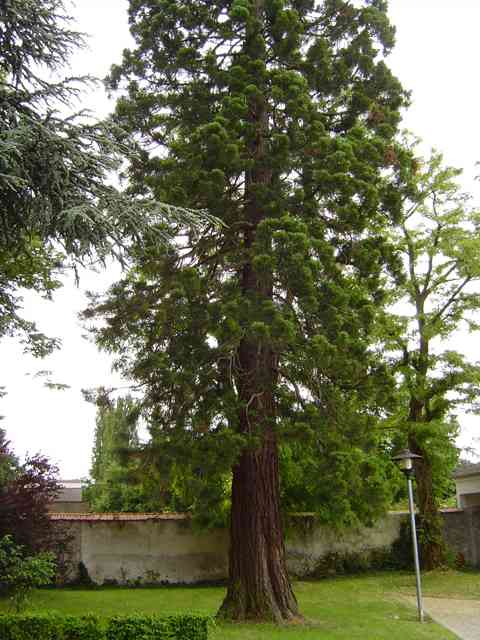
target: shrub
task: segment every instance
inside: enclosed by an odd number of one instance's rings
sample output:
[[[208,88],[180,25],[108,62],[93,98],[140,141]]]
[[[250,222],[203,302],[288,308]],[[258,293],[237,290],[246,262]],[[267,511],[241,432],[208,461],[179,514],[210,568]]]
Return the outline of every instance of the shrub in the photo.
[[[8,475],[0,485],[0,537],[11,534],[17,543],[25,546],[29,553],[35,553],[54,546],[57,541],[53,524],[50,518],[48,509],[51,502],[60,491],[60,487],[57,480],[58,469],[48,461],[46,457],[38,454],[32,457],[28,457],[23,464],[11,469]],[[8,442],[0,446],[0,456],[3,460],[13,456],[7,446]]]
[[[392,546],[392,555],[395,560],[395,569],[412,570],[414,566],[413,552],[412,548],[411,527],[409,520],[404,520],[400,526],[399,537],[394,542]]]
[[[0,639],[5,640],[105,640],[105,634],[97,618],[91,615],[83,616],[58,616],[44,614],[46,615],[28,615],[24,616],[12,615],[0,615]]]
[[[146,616],[139,615],[124,617],[114,617],[107,621],[105,629],[97,617],[89,615],[85,616],[70,616],[44,615],[0,615],[0,640],[207,640],[209,619],[205,617],[193,615],[182,615],[166,617]]]
[[[53,554],[48,552],[40,553],[34,556],[25,556],[23,547],[16,544],[11,536],[7,535],[0,539],[0,593],[10,598],[16,611],[20,611],[27,601],[29,594],[33,588],[47,584],[53,580],[55,573],[55,559]]]
[[[208,619],[202,616],[190,615],[183,615],[161,618],[150,616],[135,615],[126,617],[115,617],[110,620],[107,629],[107,640],[137,640],[141,638],[147,640],[206,640],[208,636]]]
[[[370,571],[379,571],[400,568],[395,556],[396,548],[391,548],[368,549],[358,552],[332,552],[325,555],[319,560],[309,577],[316,578],[320,578],[331,577],[337,575],[351,575],[369,572]]]

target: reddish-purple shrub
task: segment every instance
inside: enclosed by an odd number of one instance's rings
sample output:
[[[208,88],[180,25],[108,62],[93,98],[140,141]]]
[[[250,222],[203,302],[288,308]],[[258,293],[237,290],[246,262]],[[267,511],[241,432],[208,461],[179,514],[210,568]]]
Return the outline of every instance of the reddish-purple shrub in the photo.
[[[30,551],[34,552],[50,547],[53,542],[54,534],[52,524],[48,514],[49,505],[59,492],[60,486],[57,479],[58,469],[55,465],[51,464],[45,456],[38,454],[27,457],[23,464],[19,464],[9,449],[9,444],[3,436],[0,440],[0,538],[8,534],[12,535],[16,543],[24,546]]]

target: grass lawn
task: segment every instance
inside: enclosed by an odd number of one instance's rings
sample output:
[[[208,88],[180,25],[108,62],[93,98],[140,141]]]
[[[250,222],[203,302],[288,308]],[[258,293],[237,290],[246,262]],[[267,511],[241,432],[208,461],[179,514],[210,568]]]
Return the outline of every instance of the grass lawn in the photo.
[[[415,595],[415,584],[413,574],[387,572],[363,576],[334,578],[315,582],[297,582],[294,586],[306,624],[299,626],[277,627],[265,624],[218,624],[212,635],[215,640],[387,640],[422,639],[453,640],[455,636],[432,622],[421,625],[416,620],[416,610],[397,601],[398,594]],[[106,588],[92,590],[70,589],[48,589],[35,591],[29,611],[51,611],[75,614],[90,612],[105,616],[137,612],[164,614],[191,611],[214,616],[225,591],[219,587]],[[431,572],[423,577],[424,595],[441,597],[480,598],[480,572]],[[7,603],[0,601],[0,612],[7,609]]]

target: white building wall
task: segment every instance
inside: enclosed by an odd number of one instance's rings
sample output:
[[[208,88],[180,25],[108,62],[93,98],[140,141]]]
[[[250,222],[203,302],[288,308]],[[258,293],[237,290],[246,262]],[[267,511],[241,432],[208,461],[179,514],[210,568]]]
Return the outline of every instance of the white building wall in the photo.
[[[480,474],[465,477],[455,478],[457,505],[460,508],[464,508],[480,504]]]

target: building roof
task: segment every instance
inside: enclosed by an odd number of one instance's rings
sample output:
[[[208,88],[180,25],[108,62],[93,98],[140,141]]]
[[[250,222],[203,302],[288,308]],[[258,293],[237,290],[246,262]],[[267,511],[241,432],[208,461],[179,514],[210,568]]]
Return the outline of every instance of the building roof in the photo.
[[[70,488],[81,488],[82,486],[82,480],[80,479],[61,479],[57,482],[63,487]]]
[[[453,473],[453,478],[459,478],[471,476],[475,475],[480,474],[480,463],[470,463],[466,462],[460,464]]]
[[[82,502],[82,491],[81,487],[75,488],[77,487],[62,487],[58,493],[57,497],[55,498],[54,502]]]

